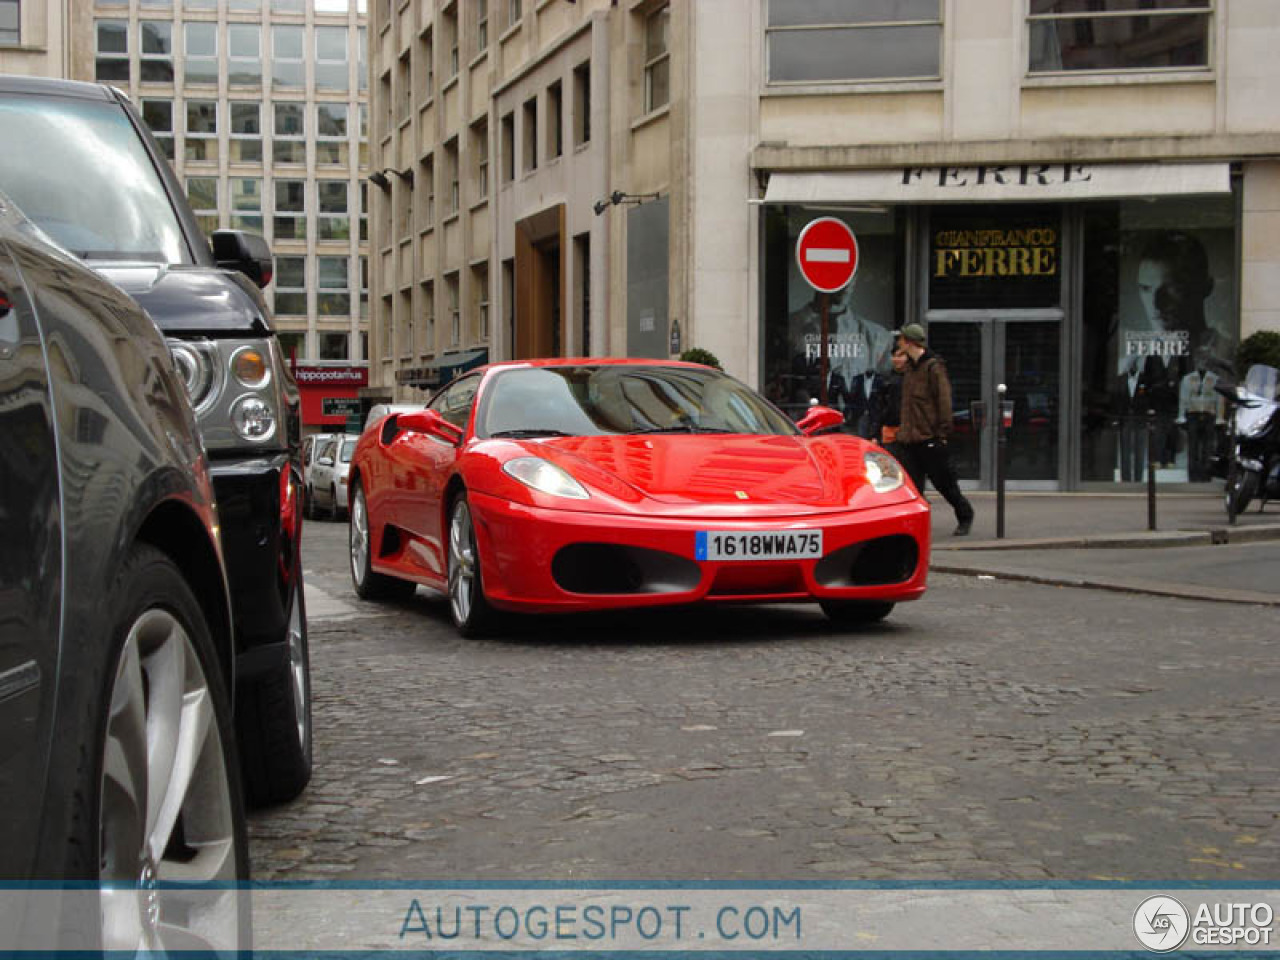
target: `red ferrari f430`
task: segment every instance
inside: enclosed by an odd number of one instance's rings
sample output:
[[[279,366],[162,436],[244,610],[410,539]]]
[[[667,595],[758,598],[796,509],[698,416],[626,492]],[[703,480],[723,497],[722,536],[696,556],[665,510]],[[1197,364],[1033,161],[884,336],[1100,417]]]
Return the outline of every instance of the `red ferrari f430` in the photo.
[[[915,600],[925,592],[930,543],[929,509],[896,460],[877,445],[846,433],[822,431],[841,422],[837,412],[815,407],[798,426],[747,386],[715,369],[687,363],[626,359],[558,359],[494,364],[463,375],[439,391],[421,411],[392,413],[368,426],[357,445],[349,476],[351,572],[357,595],[368,600],[405,597],[420,583],[446,593],[454,623],[467,636],[490,628],[498,612],[547,613],[709,602],[816,602],[838,623],[867,623],[885,618],[897,602]]]

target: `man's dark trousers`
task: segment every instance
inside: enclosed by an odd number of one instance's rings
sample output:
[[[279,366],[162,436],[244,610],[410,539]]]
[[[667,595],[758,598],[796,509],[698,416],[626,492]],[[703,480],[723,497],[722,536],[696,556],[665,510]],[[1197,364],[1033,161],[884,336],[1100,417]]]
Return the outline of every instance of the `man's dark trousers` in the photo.
[[[946,445],[935,440],[929,440],[920,443],[902,444],[901,448],[904,454],[903,464],[916,487],[923,496],[926,477],[953,509],[958,523],[964,525],[971,523],[974,516],[974,509],[961,491],[950,462],[949,452]]]

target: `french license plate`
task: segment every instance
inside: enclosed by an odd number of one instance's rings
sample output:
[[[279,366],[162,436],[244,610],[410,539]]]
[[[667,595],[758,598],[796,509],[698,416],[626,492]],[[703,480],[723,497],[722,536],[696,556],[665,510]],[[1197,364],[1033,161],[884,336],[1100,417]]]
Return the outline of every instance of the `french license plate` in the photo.
[[[697,531],[696,536],[696,559],[700,561],[744,561],[816,559],[822,558],[823,530],[789,530],[772,532],[717,531]]]

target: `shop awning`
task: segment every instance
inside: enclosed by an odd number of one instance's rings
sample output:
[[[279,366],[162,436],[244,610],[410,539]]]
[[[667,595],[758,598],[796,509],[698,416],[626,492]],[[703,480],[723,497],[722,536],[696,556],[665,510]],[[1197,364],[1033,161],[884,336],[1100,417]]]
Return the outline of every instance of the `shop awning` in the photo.
[[[400,369],[395,376],[399,384],[423,388],[430,388],[442,385],[464,372],[488,362],[488,349],[477,350],[442,354],[417,366]]]
[[[1230,191],[1230,166],[1227,162],[1098,164],[1050,163],[882,168],[844,171],[776,172],[770,175],[764,202],[807,205],[842,204],[894,204],[954,202],[1029,202],[1226,193]]]

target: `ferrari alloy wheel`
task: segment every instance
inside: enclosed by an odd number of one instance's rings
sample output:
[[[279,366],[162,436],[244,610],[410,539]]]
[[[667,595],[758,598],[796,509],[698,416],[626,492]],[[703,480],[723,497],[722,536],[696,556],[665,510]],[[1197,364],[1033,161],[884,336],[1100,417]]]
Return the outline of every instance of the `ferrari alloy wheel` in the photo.
[[[234,771],[230,704],[223,688],[209,632],[199,606],[179,571],[167,557],[150,548],[137,548],[126,563],[120,584],[123,611],[118,652],[109,668],[96,790],[100,941],[102,951],[238,951],[248,949],[248,909],[234,884],[247,879],[247,844],[244,815]],[[216,884],[215,890],[182,890],[165,886],[174,883]]]
[[[377,573],[372,570],[372,529],[363,485],[356,481],[352,489],[349,531],[350,568],[355,592],[361,599],[373,601],[382,600],[405,600],[412,596],[416,588],[416,583]]]
[[[460,493],[452,503],[449,526],[448,567],[448,596],[451,614],[456,627],[465,636],[480,635],[494,623],[494,614],[485,597],[482,583],[479,554],[472,515],[465,493]]]
[[[887,617],[896,605],[892,602],[876,601],[861,601],[825,600],[820,602],[821,608],[831,621],[839,625],[852,626],[869,624],[881,621]]]

